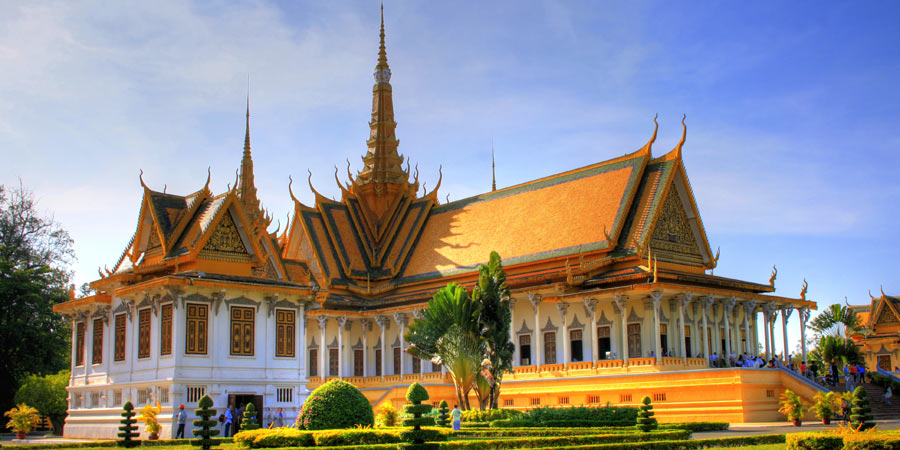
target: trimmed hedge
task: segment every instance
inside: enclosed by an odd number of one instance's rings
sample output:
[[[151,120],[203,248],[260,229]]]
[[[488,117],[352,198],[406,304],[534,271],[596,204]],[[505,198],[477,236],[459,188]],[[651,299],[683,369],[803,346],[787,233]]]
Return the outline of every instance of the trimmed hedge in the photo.
[[[273,429],[259,429],[239,432],[234,437],[234,442],[244,448],[275,448],[298,447],[357,446],[399,443],[403,441],[404,434],[411,430],[398,428],[388,429],[356,429],[318,430],[314,431],[291,428],[275,428]],[[445,439],[450,430],[442,430],[435,428],[426,428],[419,431],[426,431],[437,435],[437,439]]]
[[[858,434],[856,435],[846,435],[844,438],[844,446],[843,450],[895,450],[900,449],[900,435],[894,434]]]
[[[555,424],[565,422],[590,423],[594,426],[629,426],[635,424],[638,414],[638,408],[632,407],[605,407],[576,407],[560,408],[542,407],[529,410],[524,418],[541,424]]]
[[[900,449],[900,434],[892,433],[866,433],[840,434],[821,432],[812,432],[808,433],[799,433],[788,435],[786,439],[788,450],[895,450]]]
[[[506,419],[517,419],[525,417],[526,414],[518,410],[502,409],[493,409],[489,410],[474,410],[462,411],[462,422],[491,422],[495,420]]]
[[[841,450],[843,446],[843,440],[842,436],[833,433],[811,432],[805,433],[797,433],[786,435],[787,450]]]
[[[374,426],[374,415],[370,403],[357,387],[340,379],[333,379],[316,388],[305,401],[297,418],[297,425],[303,429],[312,430],[335,429],[351,428],[357,426]]]
[[[116,441],[91,441],[93,442],[71,443],[43,444],[29,444],[22,447],[28,450],[45,450],[68,449],[107,447],[117,447]],[[172,439],[164,440],[163,439],[154,441],[146,440],[141,441],[141,446],[147,447],[150,446],[190,445],[191,439]],[[212,438],[217,444],[232,443],[232,438],[217,438]]]
[[[687,450],[726,447],[740,447],[758,445],[785,443],[785,434],[777,434],[775,435],[763,435],[709,439],[658,441],[613,444],[588,445],[565,447],[571,450],[596,450],[619,449],[644,450]],[[532,450],[551,450],[557,447],[540,447]]]
[[[440,449],[492,450],[501,449],[546,447],[557,448],[583,445],[606,444],[622,445],[624,443],[658,440],[681,440],[690,438],[691,432],[684,430],[668,430],[645,433],[628,433],[570,436],[536,437],[515,438],[480,440],[458,441],[452,441],[440,443]]]

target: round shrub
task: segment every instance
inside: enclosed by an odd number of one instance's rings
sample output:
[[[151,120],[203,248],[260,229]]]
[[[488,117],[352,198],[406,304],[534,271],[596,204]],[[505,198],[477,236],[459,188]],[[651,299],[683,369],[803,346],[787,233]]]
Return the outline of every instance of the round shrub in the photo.
[[[309,430],[334,429],[350,428],[358,426],[372,426],[374,422],[374,415],[370,403],[357,387],[342,380],[335,379],[325,383],[313,391],[306,400],[297,419],[298,427]]]

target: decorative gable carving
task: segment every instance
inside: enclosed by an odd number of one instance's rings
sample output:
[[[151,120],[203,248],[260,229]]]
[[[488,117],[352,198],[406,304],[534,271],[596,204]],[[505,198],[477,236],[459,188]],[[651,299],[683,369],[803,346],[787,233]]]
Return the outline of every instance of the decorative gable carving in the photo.
[[[682,201],[674,185],[663,203],[662,208],[651,237],[651,247],[662,261],[695,266],[703,266],[703,259],[691,225],[689,221]]]
[[[900,321],[888,305],[884,305],[881,310],[881,312],[878,317],[876,321],[876,325],[889,324],[893,324],[900,323]]]
[[[217,259],[239,262],[248,262],[251,258],[235,223],[230,213],[225,213],[221,220],[201,251],[201,256]]]

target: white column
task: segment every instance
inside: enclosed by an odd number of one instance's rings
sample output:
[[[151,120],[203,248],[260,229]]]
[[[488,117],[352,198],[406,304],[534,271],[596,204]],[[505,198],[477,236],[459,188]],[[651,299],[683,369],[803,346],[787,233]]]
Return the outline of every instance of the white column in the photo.
[[[337,318],[338,332],[338,377],[342,379],[344,378],[344,371],[346,351],[344,351],[344,336],[348,319],[346,316],[340,316]]]
[[[511,359],[511,365],[513,368],[522,364],[518,361],[519,355],[519,345],[515,335],[515,307],[516,299],[510,296],[509,298],[510,318],[510,323],[509,336],[514,348],[514,352]]]
[[[685,317],[685,309],[690,303],[693,294],[690,292],[686,292],[678,299],[679,321],[681,327],[679,331],[680,341],[679,347],[683,361],[686,362],[687,357],[686,340],[684,334],[684,330],[686,326]]]
[[[393,312],[393,317],[395,321],[399,326],[400,352],[400,374],[401,378],[405,373],[405,358],[404,356],[406,348],[405,339],[405,329],[407,321],[407,316],[405,313]],[[382,357],[384,358],[384,354]]]
[[[591,329],[591,360],[592,366],[596,367],[596,363],[599,359],[598,350],[598,341],[596,317],[597,300],[593,298],[584,298],[583,300],[590,324],[589,325]]]
[[[769,333],[771,341],[770,348],[771,346],[772,357],[775,358],[777,354],[776,355],[776,350],[774,328],[775,322],[777,318],[778,309],[774,309],[770,316],[770,321],[768,325],[769,327]]]
[[[570,350],[567,321],[567,317],[568,303],[562,300],[557,303],[557,307],[560,314],[561,322],[561,335],[563,346],[563,351],[564,369],[567,369],[568,363],[571,359],[569,352]]]
[[[367,339],[370,323],[370,319],[366,318],[360,320],[362,331],[363,353],[362,375],[364,378],[368,376],[368,343]]]
[[[710,308],[713,304],[714,298],[713,296],[706,296],[702,298],[701,307],[703,329],[701,339],[702,337],[704,356],[709,362],[710,354],[709,336],[708,327],[708,317]]]
[[[540,307],[541,295],[529,293],[528,296],[534,312],[534,349],[535,347],[534,356],[535,356],[534,361],[537,371],[540,371],[543,354],[543,346],[541,345],[540,316]]]
[[[726,363],[731,362],[728,359],[732,353],[732,336],[730,324],[733,310],[736,303],[736,297],[730,296],[723,304],[724,308],[723,315],[725,323],[726,345],[725,353]]]
[[[803,307],[798,310],[800,322],[801,346],[801,354],[802,362],[806,363],[807,357],[806,329],[806,324],[810,317],[810,311],[808,307]]]
[[[387,372],[387,365],[386,363],[388,359],[387,350],[387,338],[386,331],[389,324],[389,319],[385,316],[377,316],[375,320],[380,327],[381,335],[380,339],[381,343],[382,358],[381,365],[381,377],[383,380]]]
[[[620,327],[621,349],[620,349],[623,365],[627,365],[628,359],[628,354],[627,329],[626,325],[627,317],[627,296],[619,294],[614,294],[613,299],[614,304],[616,307],[619,314],[620,323]]]
[[[755,355],[755,347],[752,351],[750,347],[751,341],[750,321],[749,319],[755,308],[756,304],[755,300],[749,300],[742,303],[745,339],[744,351],[748,356]]]
[[[768,308],[768,304],[764,304],[763,312],[764,322],[764,338],[765,356],[768,361],[771,357],[771,350],[770,346],[771,342],[769,334],[769,317],[771,313]]]
[[[322,381],[324,382],[328,374],[328,368],[326,355],[329,351],[326,341],[326,331],[328,316],[320,315],[315,317],[317,318],[320,330],[319,359],[319,375]]]
[[[790,354],[788,334],[787,323],[793,311],[793,307],[789,306],[786,306],[781,309],[782,314],[783,338],[783,351],[782,358],[785,365],[790,364]]]
[[[650,294],[652,309],[653,307],[653,317],[654,325],[653,323],[654,343],[656,363],[659,364],[662,362],[661,339],[660,315],[659,313],[663,291],[652,291]]]

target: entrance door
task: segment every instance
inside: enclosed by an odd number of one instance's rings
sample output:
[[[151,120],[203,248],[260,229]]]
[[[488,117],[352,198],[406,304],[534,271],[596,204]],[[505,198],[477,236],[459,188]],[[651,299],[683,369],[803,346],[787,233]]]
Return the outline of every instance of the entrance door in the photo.
[[[629,358],[639,358],[642,356],[641,349],[641,327],[639,323],[634,323],[632,324],[628,324],[627,328],[628,340],[628,354]]]
[[[597,341],[598,349],[598,360],[604,360],[609,359],[609,355],[611,350],[610,326],[602,326],[597,328],[598,342]]]
[[[235,413],[233,428],[235,433],[240,430],[241,421],[243,418],[240,414],[248,403],[253,403],[257,411],[257,422],[262,429],[267,425],[263,423],[263,396],[248,394],[229,394],[229,405],[233,405],[235,409]],[[220,413],[224,413],[223,409]]]
[[[690,331],[690,327],[685,325],[684,330],[685,341],[686,357],[689,357],[688,358],[692,357],[691,336]]]
[[[877,355],[877,366],[881,369],[892,373],[891,360],[891,355]]]

